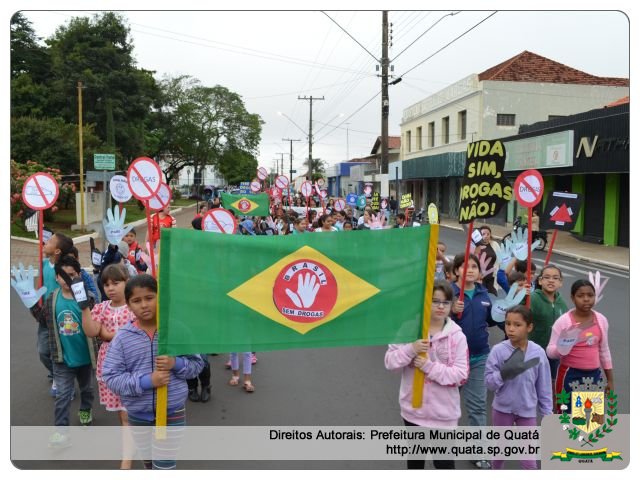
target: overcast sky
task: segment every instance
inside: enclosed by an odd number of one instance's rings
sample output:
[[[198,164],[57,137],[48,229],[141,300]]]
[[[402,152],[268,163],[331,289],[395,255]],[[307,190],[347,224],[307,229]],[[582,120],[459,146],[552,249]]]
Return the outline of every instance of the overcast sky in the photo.
[[[264,122],[258,163],[271,169],[280,152],[286,152],[285,161],[288,169],[289,143],[282,138],[301,139],[294,146],[294,166],[300,173],[302,161],[308,156],[309,101],[298,100],[298,96],[325,97],[324,101],[314,102],[313,115],[314,145],[312,154],[330,164],[369,154],[380,131],[380,95],[370,101],[381,89],[375,66],[381,55],[381,12],[325,11],[366,48],[361,47],[321,11],[301,12],[248,12],[122,11],[130,26],[138,67],[156,71],[157,78],[187,74],[210,86],[220,84],[242,95],[249,112],[260,114]],[[435,55],[404,76],[402,82],[390,88],[389,134],[399,135],[402,110],[473,73],[479,73],[525,50],[533,52],[594,75],[629,78],[629,21],[623,13],[575,11],[565,12],[527,12],[501,11],[474,27],[494,12],[490,11],[464,11],[452,16],[447,16],[417,41],[418,37],[451,11],[390,11],[393,45],[389,50],[395,75],[401,75],[429,57]],[[45,38],[74,16],[87,16],[95,12],[49,11],[28,11],[24,14],[32,22],[37,35]],[[446,46],[469,29],[468,33]]]

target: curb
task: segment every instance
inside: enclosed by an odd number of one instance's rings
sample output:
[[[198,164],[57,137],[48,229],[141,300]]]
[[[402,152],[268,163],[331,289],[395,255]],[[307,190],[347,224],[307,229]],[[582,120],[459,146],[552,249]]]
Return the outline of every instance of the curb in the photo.
[[[87,242],[91,238],[95,239],[101,237],[100,232],[93,232],[93,233],[80,236],[72,238],[74,245],[80,243]],[[15,240],[22,241],[38,245],[39,241],[36,239],[32,239],[21,237],[14,236],[10,236],[10,240]],[[134,222],[126,225],[130,225],[134,227],[141,225],[148,223],[147,222],[146,218]],[[177,214],[181,212],[185,207],[180,207],[169,212],[172,214]]]
[[[628,265],[624,265],[615,263],[580,255],[574,253],[556,249],[552,253],[565,256],[581,261],[586,261],[603,266],[607,266],[615,268],[629,272],[630,268]],[[460,227],[444,224],[440,224],[440,226],[446,228],[454,230],[463,231],[462,227]],[[494,240],[501,241],[501,238],[494,237]]]

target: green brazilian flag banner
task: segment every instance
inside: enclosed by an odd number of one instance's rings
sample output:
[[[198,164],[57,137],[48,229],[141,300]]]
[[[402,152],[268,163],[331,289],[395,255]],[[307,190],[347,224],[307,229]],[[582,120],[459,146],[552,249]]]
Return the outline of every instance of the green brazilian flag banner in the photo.
[[[239,215],[262,216],[269,216],[269,196],[265,193],[246,195],[236,195],[224,193],[221,193],[221,200],[223,207]]]
[[[413,228],[280,236],[241,236],[182,229],[162,229],[159,275],[159,354],[178,355],[182,354],[263,351],[284,349],[370,345],[413,342],[421,335],[430,232],[437,236],[437,226]]]

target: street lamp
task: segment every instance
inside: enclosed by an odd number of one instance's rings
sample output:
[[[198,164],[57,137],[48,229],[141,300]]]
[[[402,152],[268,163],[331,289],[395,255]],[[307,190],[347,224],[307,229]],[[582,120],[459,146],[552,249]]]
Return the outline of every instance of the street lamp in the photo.
[[[187,166],[186,171],[188,179],[187,181],[188,191],[188,196],[189,198],[191,194],[191,190],[190,179],[191,169],[188,167]]]
[[[277,114],[284,117],[297,127],[305,136],[306,137],[308,137],[308,132],[304,130],[295,122],[287,115],[285,113],[278,111]]]

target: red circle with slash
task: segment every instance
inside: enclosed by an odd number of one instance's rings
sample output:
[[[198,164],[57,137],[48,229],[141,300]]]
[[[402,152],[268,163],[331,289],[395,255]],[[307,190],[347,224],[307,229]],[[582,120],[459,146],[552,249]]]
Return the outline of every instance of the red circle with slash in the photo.
[[[159,190],[162,183],[161,178],[161,171],[159,166],[153,159],[146,157],[139,157],[132,162],[127,172],[127,179],[131,192],[136,199],[143,201],[151,199]]]
[[[44,210],[49,208],[55,204],[59,194],[59,188],[55,179],[49,174],[43,172],[39,172],[32,175],[24,182],[22,193],[22,199],[27,206],[34,210]]]
[[[518,203],[524,207],[531,208],[537,205],[542,199],[544,191],[544,184],[542,176],[539,171],[532,169],[519,174],[514,183],[514,192]]]

